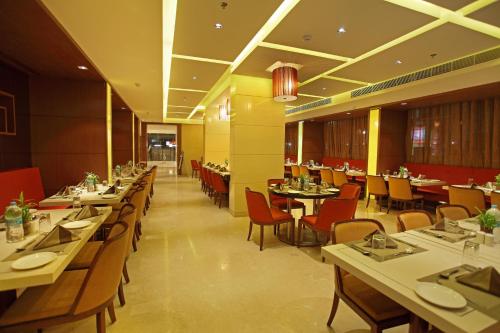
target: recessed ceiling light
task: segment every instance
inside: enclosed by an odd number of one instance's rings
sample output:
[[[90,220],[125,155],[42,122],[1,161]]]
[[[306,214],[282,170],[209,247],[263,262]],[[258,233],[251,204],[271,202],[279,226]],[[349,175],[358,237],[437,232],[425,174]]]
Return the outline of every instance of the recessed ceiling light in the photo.
[[[195,80],[197,79],[197,76],[193,76],[192,79]]]
[[[395,61],[396,64],[402,64],[402,61],[398,59],[398,60]]]
[[[351,113],[352,112],[347,112],[347,115],[350,115]]]
[[[403,106],[407,105],[407,102],[402,102],[401,105]]]
[[[346,31],[345,27],[344,26],[340,26],[337,31],[339,34],[345,33]]]
[[[326,91],[326,87],[322,87],[323,92],[325,89]]]
[[[121,107],[122,110],[125,110],[127,108],[125,107]]]
[[[308,41],[312,40],[312,35],[308,34],[304,35],[302,36],[304,37],[302,37],[304,41],[308,42]]]
[[[224,26],[220,23],[218,22],[214,24],[214,27],[217,29],[222,29],[223,27]]]
[[[78,69],[83,70],[88,70],[88,67],[87,67],[83,65],[81,65],[77,66]]]

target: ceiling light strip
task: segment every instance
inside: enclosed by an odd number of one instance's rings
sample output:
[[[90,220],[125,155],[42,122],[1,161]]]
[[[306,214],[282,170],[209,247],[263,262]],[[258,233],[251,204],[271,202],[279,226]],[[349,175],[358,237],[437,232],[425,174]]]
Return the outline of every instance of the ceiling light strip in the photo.
[[[361,81],[344,78],[331,76],[324,76],[322,77],[328,79],[332,80],[339,81],[343,82],[356,84],[361,85],[369,85],[372,83]]]
[[[291,52],[301,54],[313,56],[323,58],[340,61],[345,62],[353,59],[351,58],[345,57],[316,51],[305,49],[288,46],[273,43],[265,42],[260,42],[258,46],[273,49]]]
[[[177,88],[171,87],[173,88],[169,88],[169,90],[177,91],[194,92],[202,93],[206,93],[209,91],[205,90],[190,89],[182,88]]]
[[[231,65],[231,62],[222,60],[206,58],[201,57],[197,57],[185,55],[173,54],[172,58],[180,59],[196,61],[203,62],[213,63],[227,65]]]
[[[242,51],[236,58],[230,67],[230,71],[234,72],[239,66],[248,56],[269,34],[299,2],[301,0],[284,0],[281,4],[261,28],[245,47]]]
[[[167,118],[168,98],[172,57],[176,16],[177,0],[162,0],[162,67],[163,95],[162,116],[164,123]]]
[[[179,108],[187,108],[192,109],[193,107],[194,106],[190,106],[176,105],[168,105],[168,107]]]
[[[325,96],[311,95],[310,94],[298,93],[298,96],[306,97],[315,98],[322,99],[326,98]]]
[[[464,16],[468,15],[474,12],[498,1],[499,0],[477,0],[463,7],[456,11],[457,14],[460,14]]]

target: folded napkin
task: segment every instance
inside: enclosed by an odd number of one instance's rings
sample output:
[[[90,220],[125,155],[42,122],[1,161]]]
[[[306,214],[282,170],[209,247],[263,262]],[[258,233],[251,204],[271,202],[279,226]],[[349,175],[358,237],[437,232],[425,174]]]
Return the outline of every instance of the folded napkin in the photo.
[[[372,247],[372,239],[374,235],[379,234],[384,236],[386,240],[386,248],[398,248],[398,246],[396,242],[384,232],[379,230],[375,230],[375,231],[371,233],[364,237],[364,240],[368,241],[362,246],[368,247]]]
[[[116,193],[116,189],[115,185],[111,186],[102,194],[114,194]]]
[[[57,225],[57,226],[35,245],[33,249],[37,250],[57,245],[72,242],[80,239],[80,237],[74,234],[69,230],[61,226]]]
[[[451,233],[460,233],[458,234],[464,233],[463,229],[459,227],[458,222],[452,220],[445,217],[443,221],[435,224],[432,228],[431,230],[444,231]]]
[[[477,289],[493,294],[500,297],[500,275],[498,271],[493,267],[489,266],[474,272],[457,277],[455,280],[463,284],[471,287]]]
[[[99,214],[96,208],[92,206],[86,204],[74,218],[75,221],[86,219],[91,217],[98,216]]]

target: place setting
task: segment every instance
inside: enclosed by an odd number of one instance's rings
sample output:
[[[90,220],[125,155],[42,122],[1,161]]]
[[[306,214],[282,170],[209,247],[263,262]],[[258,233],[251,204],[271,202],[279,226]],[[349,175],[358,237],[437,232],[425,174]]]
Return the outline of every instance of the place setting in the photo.
[[[427,227],[416,229],[416,231],[421,233],[435,237],[446,241],[451,243],[455,243],[467,239],[476,238],[476,232],[463,228],[459,222],[460,221],[454,221],[444,217],[443,221]]]

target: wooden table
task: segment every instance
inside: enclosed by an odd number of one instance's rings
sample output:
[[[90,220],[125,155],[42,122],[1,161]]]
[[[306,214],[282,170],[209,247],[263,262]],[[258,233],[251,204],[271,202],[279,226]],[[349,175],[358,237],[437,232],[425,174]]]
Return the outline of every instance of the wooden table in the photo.
[[[494,190],[481,186],[476,186],[475,189],[479,189],[483,191],[485,196],[491,196],[491,192]],[[452,185],[452,186],[464,188],[471,188],[470,185]],[[449,186],[444,186],[441,188],[447,191],[449,190]],[[495,190],[494,192],[500,192],[499,190]]]
[[[146,171],[147,170],[141,170],[137,175],[133,176],[125,176],[117,177],[113,176],[113,180],[115,183],[118,179],[121,183],[122,184],[131,184],[137,182],[139,178],[143,176]]]
[[[442,186],[447,184],[446,182],[441,180],[435,179],[423,179],[412,178],[410,181],[411,186],[417,187],[436,186]],[[384,175],[384,179],[387,183],[389,179],[389,177],[394,177],[392,176]]]
[[[110,187],[108,186],[104,187],[100,186],[99,191],[93,192],[88,192],[84,188],[83,191],[80,195],[79,194],[82,205],[112,205],[120,203],[127,193],[130,188],[131,184],[125,184],[118,194],[112,198],[106,199],[102,197],[104,192]],[[71,206],[73,203],[73,199],[74,195],[64,196],[58,196],[54,195],[39,202],[40,207],[67,206]]]
[[[23,241],[14,243],[7,243],[5,231],[0,232],[0,291],[10,290],[54,283],[60,275],[105,220],[112,212],[112,207],[99,207],[98,210],[101,214],[91,225],[81,230],[78,235],[81,239],[67,244],[62,252],[58,256],[56,260],[42,267],[35,269],[23,271],[15,271],[10,266],[12,262],[5,259],[17,251],[15,250],[23,246],[39,236],[39,234],[27,236]],[[42,213],[50,213],[51,219],[51,223],[53,227],[65,217],[71,213],[74,209],[62,209],[58,210],[46,210]],[[50,249],[41,249],[34,252],[41,252],[50,251]]]
[[[449,243],[443,240],[414,231],[390,235],[391,236],[427,249],[427,251],[382,262],[378,262],[343,244],[327,246],[322,248],[322,255],[330,259],[337,265],[354,275],[361,280],[400,304],[419,317],[445,332],[489,332],[500,332],[500,322],[476,310],[463,315],[435,306],[425,301],[416,295],[414,289],[417,283],[417,279],[451,268],[461,265],[463,242]],[[492,247],[481,245],[478,265],[482,267],[491,265],[500,271],[500,246]]]

